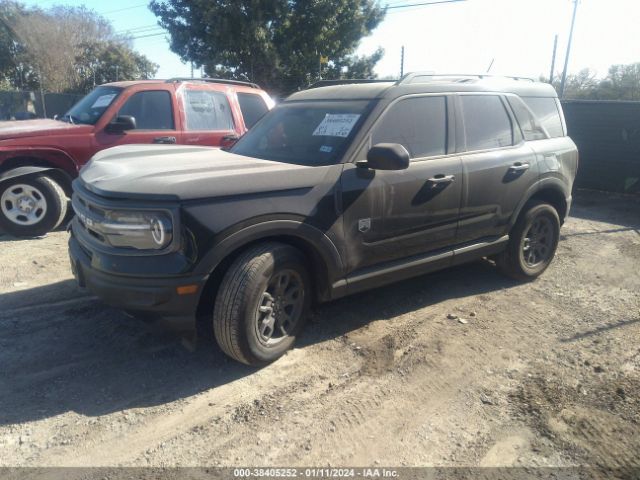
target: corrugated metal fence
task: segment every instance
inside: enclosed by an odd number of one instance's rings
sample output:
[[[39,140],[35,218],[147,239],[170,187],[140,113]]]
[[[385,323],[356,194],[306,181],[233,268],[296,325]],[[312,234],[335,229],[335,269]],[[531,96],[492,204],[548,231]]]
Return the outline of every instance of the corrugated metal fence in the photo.
[[[592,101],[562,101],[568,132],[578,147],[580,158],[579,168],[575,186],[579,188],[584,188],[627,193],[640,193],[640,102]]]

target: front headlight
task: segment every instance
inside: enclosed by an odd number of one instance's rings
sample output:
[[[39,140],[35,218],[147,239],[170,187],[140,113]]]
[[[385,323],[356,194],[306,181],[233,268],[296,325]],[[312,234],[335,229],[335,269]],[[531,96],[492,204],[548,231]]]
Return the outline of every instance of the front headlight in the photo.
[[[143,250],[158,250],[166,248],[171,242],[173,238],[173,228],[171,216],[167,212],[145,211],[137,212],[110,210],[105,212],[104,221],[101,226],[101,232],[112,246],[133,248]]]

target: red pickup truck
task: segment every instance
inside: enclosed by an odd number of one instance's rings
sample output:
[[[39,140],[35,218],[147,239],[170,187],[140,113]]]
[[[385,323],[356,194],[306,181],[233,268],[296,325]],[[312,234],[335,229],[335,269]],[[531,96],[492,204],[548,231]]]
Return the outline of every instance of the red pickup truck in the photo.
[[[36,236],[44,234],[60,225],[66,215],[67,199],[71,192],[71,182],[77,175],[80,168],[98,151],[118,145],[154,143],[217,146],[230,146],[273,106],[273,100],[255,84],[221,79],[178,79],[165,80],[127,81],[106,84],[95,88],[60,118],[0,122],[0,229],[16,236]]]

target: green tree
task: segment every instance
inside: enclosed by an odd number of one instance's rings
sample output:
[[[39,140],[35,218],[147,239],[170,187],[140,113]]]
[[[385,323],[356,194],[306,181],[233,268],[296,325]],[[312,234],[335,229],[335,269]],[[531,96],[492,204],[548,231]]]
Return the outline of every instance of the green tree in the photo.
[[[600,82],[598,90],[599,98],[604,99],[627,100],[635,101],[640,100],[640,62],[626,65],[612,65],[609,69],[607,77]]]
[[[321,78],[340,78],[344,73],[349,77],[361,76],[373,77],[373,68],[382,55],[382,50],[370,56],[356,57],[354,52],[362,38],[370,34],[384,18],[385,11],[373,0],[239,0],[232,2],[224,0],[151,0],[150,9],[160,18],[160,24],[171,33],[171,49],[183,59],[204,67],[209,75],[255,81],[270,90],[281,94],[291,92]],[[329,64],[320,66],[320,55],[329,58]]]
[[[76,68],[79,74],[80,81],[77,86],[77,91],[84,92],[91,90],[95,85],[122,80],[145,79],[153,78],[158,69],[158,65],[150,61],[143,55],[136,52],[122,42],[92,42],[81,45],[81,52],[76,60]]]
[[[565,85],[564,98],[569,99],[612,100],[625,100],[636,101],[640,100],[640,63],[625,64],[611,65],[605,78],[597,78],[596,74],[588,68],[567,76]],[[560,74],[556,74],[553,85],[558,92],[560,85]],[[541,81],[549,82],[547,78],[540,77]]]

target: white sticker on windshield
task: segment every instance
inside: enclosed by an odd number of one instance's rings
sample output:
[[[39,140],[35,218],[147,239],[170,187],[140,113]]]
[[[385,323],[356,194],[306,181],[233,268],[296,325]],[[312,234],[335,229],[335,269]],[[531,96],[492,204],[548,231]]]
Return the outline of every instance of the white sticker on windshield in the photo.
[[[332,147],[330,146],[324,145],[320,147],[320,152],[326,153],[330,153],[332,151]]]
[[[327,114],[315,130],[312,135],[317,136],[347,137],[353,128],[360,116],[360,114]]]
[[[101,95],[94,103],[90,108],[99,108],[108,106],[116,95],[115,93],[113,94]]]

